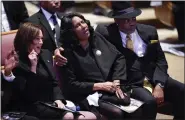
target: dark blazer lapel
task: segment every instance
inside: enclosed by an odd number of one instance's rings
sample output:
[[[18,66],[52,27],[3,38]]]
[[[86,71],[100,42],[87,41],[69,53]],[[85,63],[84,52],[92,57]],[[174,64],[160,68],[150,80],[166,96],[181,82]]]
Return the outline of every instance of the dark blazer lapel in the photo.
[[[122,49],[123,48],[122,43],[121,34],[120,36],[119,30],[116,24],[114,23],[115,24],[110,24],[112,25],[108,26],[109,36],[114,37],[109,40],[111,40],[111,44],[112,43],[116,46],[118,47],[116,48]]]
[[[52,77],[53,78],[55,78],[56,77],[54,73],[53,61],[51,56],[50,55],[52,54],[47,54],[46,52],[42,51],[40,54],[40,59],[42,60],[46,67],[48,72]]]
[[[43,26],[45,27],[53,41],[55,43],[54,35],[50,26],[46,18],[42,12],[42,10],[41,10],[37,13],[39,13],[38,16],[38,18]]]
[[[146,34],[146,29],[142,28],[142,25],[141,24],[137,24],[136,28],[139,35],[143,41],[147,44],[151,43],[149,42],[151,41],[147,38],[149,38],[148,34]]]
[[[108,44],[104,42],[107,40],[102,40],[102,38],[96,37],[94,40],[93,45],[94,43],[94,47],[92,48],[93,52],[94,55],[98,66],[99,67],[104,78],[105,79],[107,79],[108,75],[110,71],[109,70],[111,69],[113,61],[115,60],[116,54],[109,50],[111,49],[107,48],[110,46],[106,45]],[[97,55],[97,52],[98,50],[101,51],[101,55]]]
[[[150,38],[147,33],[146,31],[147,30],[143,28],[141,24],[137,24],[136,30],[137,28],[138,33],[141,38],[146,44],[147,46],[145,52],[145,56],[147,54],[150,47],[150,41],[152,41],[148,38]]]

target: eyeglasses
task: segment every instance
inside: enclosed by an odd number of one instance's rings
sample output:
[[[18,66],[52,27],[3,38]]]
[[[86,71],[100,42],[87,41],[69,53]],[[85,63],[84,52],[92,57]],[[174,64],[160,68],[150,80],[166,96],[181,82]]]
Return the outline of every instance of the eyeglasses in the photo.
[[[127,18],[121,19],[123,20],[125,24],[129,23],[133,21],[135,22],[136,21],[136,17],[134,17],[130,18],[129,19]]]

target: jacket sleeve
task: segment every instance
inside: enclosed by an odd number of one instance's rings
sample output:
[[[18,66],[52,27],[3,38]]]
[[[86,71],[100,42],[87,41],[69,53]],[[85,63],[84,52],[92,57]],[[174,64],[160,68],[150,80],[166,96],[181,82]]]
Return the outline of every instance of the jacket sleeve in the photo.
[[[126,83],[127,82],[126,71],[126,63],[125,58],[120,52],[117,56],[117,57],[113,65],[113,69],[111,70],[113,70],[113,74],[112,79],[115,80],[119,80],[123,83]]]
[[[156,47],[156,55],[157,53],[156,57],[156,60],[152,62],[154,63],[152,63],[155,67],[155,69],[153,75],[153,80],[154,84],[156,84],[160,82],[161,83],[165,84],[165,83],[169,76],[168,75],[167,71],[168,67],[166,59],[163,51],[162,50],[161,45],[160,47],[160,43],[159,41],[155,44],[157,44]],[[153,39],[156,40],[158,40],[158,36],[157,31],[158,30],[154,29],[155,30],[154,32],[155,34]]]
[[[12,83],[14,90],[19,90],[21,92],[22,90],[23,92],[26,86],[26,79],[24,75],[24,71],[18,66],[19,67],[14,68],[12,72],[14,73],[12,74],[16,77],[15,78],[12,82]]]
[[[13,71],[14,76],[15,74],[15,78],[13,82],[12,81],[13,85],[12,85],[14,90],[22,94],[23,92],[25,96],[25,97],[30,98],[31,102],[32,101],[31,99],[35,100],[38,98],[34,98],[34,93],[38,91],[35,90],[38,90],[38,85],[35,84],[40,84],[42,83],[38,80],[40,79],[37,74],[34,73],[23,68],[22,69],[23,65],[22,67],[16,67]],[[52,79],[52,89],[54,90],[50,91],[47,92],[53,92],[53,97],[51,102],[54,102],[56,100],[61,100],[65,105],[66,103],[65,98],[63,96],[56,80],[54,79]],[[41,88],[43,87],[41,86],[40,86]],[[49,90],[51,90],[50,88]]]

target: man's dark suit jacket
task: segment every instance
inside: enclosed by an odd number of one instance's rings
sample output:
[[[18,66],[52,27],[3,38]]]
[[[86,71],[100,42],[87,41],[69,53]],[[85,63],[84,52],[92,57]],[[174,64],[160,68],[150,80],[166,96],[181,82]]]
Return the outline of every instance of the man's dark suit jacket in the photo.
[[[67,93],[68,98],[66,99],[70,99],[75,102],[80,102],[85,99],[89,95],[93,93],[94,93],[93,88],[94,83],[101,82],[116,80],[120,80],[122,84],[123,83],[127,83],[126,76],[126,72],[125,57],[110,43],[101,35],[99,33],[95,33],[94,39],[93,40],[90,44],[91,47],[92,45],[92,50],[95,62],[96,62],[103,77],[102,81],[96,79],[86,77],[86,80],[84,77],[85,72],[83,68],[84,67],[85,67],[82,63],[80,66],[79,60],[76,55],[78,55],[82,57],[80,53],[79,52],[81,47],[80,46],[72,48],[63,46],[65,50],[63,55],[68,59],[68,64],[65,66],[63,66],[64,70],[64,74],[62,75],[67,75],[67,78],[66,78],[62,88],[66,89],[68,90],[63,92]],[[97,49],[101,51],[101,55],[99,57],[96,53]],[[93,72],[92,68],[85,68],[88,69]]]
[[[44,14],[40,8],[39,12],[38,12],[31,16],[27,19],[26,18],[25,22],[29,22],[37,24],[42,26],[44,30],[44,34],[43,32],[44,35],[43,44],[42,48],[44,49],[48,49],[49,51],[54,52],[54,51],[56,48],[57,47],[55,42],[54,35],[54,34],[49,24],[49,23],[46,18]],[[61,16],[62,15],[57,14],[59,17],[60,19]]]
[[[14,30],[19,28],[20,23],[24,21],[25,19],[29,17],[27,10],[25,6],[24,1],[2,1],[4,6],[4,7],[8,20],[11,30]]]
[[[44,67],[43,68],[47,71],[48,75],[49,76],[40,75],[38,71],[37,74],[36,74],[30,71],[30,68],[27,62],[24,61],[30,61],[27,59],[19,59],[19,64],[14,70],[13,68],[13,73],[15,76],[16,77],[12,83],[13,84],[12,86],[14,90],[14,92],[13,94],[20,98],[16,100],[16,104],[14,108],[15,109],[19,108],[24,111],[28,111],[30,106],[34,105],[32,104],[38,101],[49,102],[53,102],[56,100],[62,100],[64,104],[65,102],[65,100],[63,96],[56,80],[55,79],[56,77],[53,71],[54,71],[53,67],[52,56],[51,52],[48,51],[43,49],[40,54],[40,56],[39,58],[41,63]]]
[[[146,52],[144,57],[140,58],[132,51],[122,46],[122,42],[120,34],[117,25],[114,23],[107,25],[99,25],[97,26],[96,31],[103,35],[104,37],[114,45],[115,45],[118,50],[125,56],[127,65],[127,80],[128,78],[130,82],[131,80],[133,84],[139,85],[143,85],[143,81],[145,76],[147,76],[150,80],[153,85],[155,85],[160,82],[160,83],[165,84],[165,83],[168,78],[167,69],[168,67],[166,59],[164,54],[161,48],[159,41],[152,43],[152,40],[158,40],[158,36],[157,31],[154,27],[147,25],[141,24],[137,24],[136,28],[140,37],[147,45],[147,47]]]

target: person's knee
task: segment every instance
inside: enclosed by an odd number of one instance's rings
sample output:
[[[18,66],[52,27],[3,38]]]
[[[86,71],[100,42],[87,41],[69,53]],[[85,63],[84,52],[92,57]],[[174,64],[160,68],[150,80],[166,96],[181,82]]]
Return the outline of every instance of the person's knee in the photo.
[[[74,117],[73,113],[67,112],[69,113],[66,113],[63,117],[64,120],[69,120],[74,119]]]
[[[146,104],[157,107],[157,102],[155,98],[153,97],[149,99],[144,103],[148,103]]]
[[[157,102],[155,98],[153,97],[152,97],[148,99],[144,102],[144,106],[148,108],[150,108],[154,110],[157,110]]]
[[[95,115],[96,114],[91,113],[93,112],[84,111],[81,111],[79,112],[83,115],[78,116],[78,119],[83,120],[96,120],[97,119]]]
[[[120,109],[112,109],[112,113],[111,114],[116,117],[118,118],[122,118],[124,116],[124,112]]]

